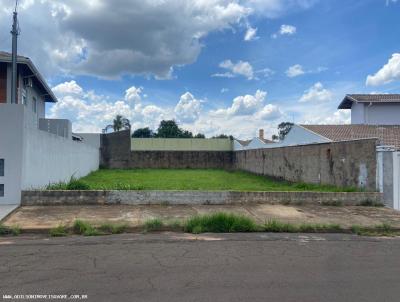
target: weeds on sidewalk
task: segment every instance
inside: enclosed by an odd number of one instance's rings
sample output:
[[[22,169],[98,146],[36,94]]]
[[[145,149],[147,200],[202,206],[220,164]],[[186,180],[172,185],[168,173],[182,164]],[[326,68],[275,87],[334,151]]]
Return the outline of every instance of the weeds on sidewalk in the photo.
[[[50,229],[49,234],[52,237],[61,237],[66,236],[68,235],[68,231],[67,227],[63,225],[60,225],[54,228]]]
[[[5,226],[1,224],[0,225],[0,236],[10,235],[14,236],[18,236],[21,232],[21,230],[19,226],[10,226],[12,227]]]
[[[275,220],[269,220],[261,225],[258,224],[250,218],[242,215],[220,212],[209,214],[199,215],[192,217],[185,221],[174,220],[165,222],[158,218],[148,220],[141,226],[145,232],[153,232],[166,230],[183,231],[196,234],[208,232],[213,233],[254,232],[296,233],[351,233],[363,236],[396,236],[400,235],[400,231],[386,223],[370,227],[365,227],[357,225],[352,226],[351,229],[345,228],[337,224],[325,224],[311,223],[295,224],[282,222]],[[97,227],[85,221],[79,220],[75,220],[72,229],[73,233],[86,236],[93,236],[124,233],[129,231],[127,224],[119,224],[105,223]],[[67,227],[60,224],[59,226],[50,230],[49,234],[54,237],[65,236],[69,234]],[[18,235],[20,231],[17,227],[11,228],[0,225],[0,235]]]
[[[353,225],[351,228],[352,233],[362,236],[385,236],[389,237],[396,236],[400,235],[400,232],[392,227],[390,224],[384,223],[383,224],[377,225],[371,228],[372,227],[365,227],[357,225]]]
[[[193,233],[213,232],[217,233],[228,232],[253,232],[258,230],[256,223],[251,219],[247,217],[238,215],[219,212],[213,214],[207,215],[195,216],[189,219],[186,223],[184,227],[185,231]]]
[[[148,232],[155,231],[160,231],[164,227],[164,223],[159,218],[155,218],[153,219],[152,219],[145,221],[144,226],[144,231]]]
[[[127,224],[117,224],[105,223],[101,225],[100,224],[99,230],[107,234],[120,234],[126,232],[127,228],[128,228]]]

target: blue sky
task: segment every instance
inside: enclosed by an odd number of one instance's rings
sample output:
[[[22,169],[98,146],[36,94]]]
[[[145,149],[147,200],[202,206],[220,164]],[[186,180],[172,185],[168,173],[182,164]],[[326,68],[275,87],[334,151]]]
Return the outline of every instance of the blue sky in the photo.
[[[349,112],[336,110],[338,104],[346,93],[398,93],[400,86],[400,1],[390,0],[236,0],[168,0],[118,0],[110,2],[104,0],[76,1],[45,1],[27,0],[20,3],[20,53],[30,57],[46,77],[59,98],[59,104],[46,108],[50,117],[72,119],[75,131],[91,132],[98,131],[112,120],[116,113],[130,118],[134,127],[156,127],[161,119],[174,118],[185,128],[210,135],[225,133],[244,138],[256,135],[259,128],[265,128],[267,135],[273,134],[279,121],[292,121],[299,123],[349,123]],[[0,28],[9,28],[11,20],[10,9],[13,1],[0,0],[3,9],[0,13]],[[0,33],[0,49],[9,50],[8,29]]]

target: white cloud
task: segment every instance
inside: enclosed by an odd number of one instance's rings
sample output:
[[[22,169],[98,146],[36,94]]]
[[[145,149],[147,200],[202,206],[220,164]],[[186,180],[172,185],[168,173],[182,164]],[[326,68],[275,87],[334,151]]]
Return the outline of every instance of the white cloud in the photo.
[[[231,107],[224,109],[219,109],[213,112],[214,114],[219,115],[231,116],[232,115],[250,115],[258,111],[262,106],[267,94],[267,92],[261,90],[257,90],[255,95],[249,95],[239,96],[235,98],[232,103]]]
[[[187,92],[181,96],[179,101],[174,110],[176,114],[178,120],[184,122],[192,122],[196,120],[199,116],[201,111],[201,101],[196,99],[195,98],[190,92]]]
[[[129,88],[125,91],[125,100],[129,101],[133,101],[138,103],[141,101],[141,97],[142,89],[141,87],[137,87],[133,86]]]
[[[329,90],[324,88],[322,84],[323,83],[317,82],[310,88],[304,92],[299,101],[300,102],[326,102],[332,100],[333,96],[332,92]]]
[[[68,95],[66,94],[80,95],[83,93],[83,89],[76,83],[77,82],[73,80],[71,81],[62,83],[56,86],[52,89],[55,94],[59,96]]]
[[[225,93],[229,91],[229,89],[227,88],[222,88],[221,91],[221,93]]]
[[[108,97],[98,95],[93,91],[86,91],[74,81],[58,84],[53,89],[59,100],[59,102],[53,105],[49,110],[49,118],[66,118],[71,120],[73,124],[73,130],[77,132],[100,132],[106,125],[110,124],[116,115],[120,114],[131,120],[133,127],[149,126],[156,127],[163,118],[172,116],[168,110],[164,110],[157,106],[153,105],[142,105],[141,98],[142,88],[137,88],[133,86],[126,90],[125,97],[123,100],[110,101]]]
[[[330,111],[321,113],[317,115],[313,114],[314,115],[306,115],[301,123],[306,124],[321,124],[330,125],[345,124],[349,124],[351,121],[351,110],[336,110],[333,114]]]
[[[373,75],[368,75],[366,81],[366,85],[369,86],[376,86],[386,84],[396,80],[400,80],[400,53],[394,53],[392,56],[384,66],[378,71]]]
[[[214,77],[226,77],[230,78],[240,75],[238,76],[243,76],[250,80],[254,79],[254,71],[252,66],[249,62],[243,61],[239,61],[235,63],[234,63],[230,60],[225,60],[219,64],[219,67],[228,70],[227,72],[223,73],[218,73],[211,75]]]
[[[277,32],[272,35],[272,38],[276,38],[280,35],[293,35],[297,32],[297,28],[295,26],[291,25],[282,24],[280,28],[278,32]]]
[[[257,28],[253,28],[250,26],[248,26],[244,37],[244,41],[251,41],[259,39],[259,37],[257,35]]]
[[[294,65],[289,67],[287,71],[285,72],[288,77],[293,78],[291,77],[296,77],[304,74],[305,72],[300,64],[296,64]]]
[[[279,107],[275,105],[271,104],[266,104],[262,109],[262,110],[256,113],[256,117],[259,119],[266,120],[275,120],[283,116],[283,114]]]
[[[69,118],[73,124],[73,132],[100,132],[106,125],[111,124],[115,115],[120,114],[129,119],[133,129],[148,127],[156,130],[160,121],[164,119],[176,119],[182,127],[196,133],[200,132],[210,136],[225,133],[244,138],[254,136],[258,128],[265,128],[267,134],[271,134],[276,130],[276,125],[285,115],[277,105],[265,103],[267,92],[258,89],[254,95],[248,95],[236,96],[229,107],[213,110],[203,108],[202,101],[189,92],[183,93],[176,105],[171,107],[167,106],[162,108],[153,104],[143,104],[144,88],[133,86],[126,90],[123,99],[115,100],[97,94],[93,91],[86,91],[77,83],[73,81],[59,84],[53,89],[59,98],[59,102],[50,107],[49,118]],[[66,87],[74,87],[71,89],[61,89]]]

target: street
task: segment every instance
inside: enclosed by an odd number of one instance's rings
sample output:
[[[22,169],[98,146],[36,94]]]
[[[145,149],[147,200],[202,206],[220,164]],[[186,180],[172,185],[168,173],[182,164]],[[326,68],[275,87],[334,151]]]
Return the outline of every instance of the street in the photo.
[[[4,295],[88,295],[86,301],[293,301],[299,302],[326,301],[400,301],[400,238],[375,238],[338,234],[277,234],[263,233],[241,234],[208,234],[198,235],[171,233],[155,234],[129,234],[95,237],[74,236],[62,238],[49,238],[41,235],[0,238],[0,298]]]

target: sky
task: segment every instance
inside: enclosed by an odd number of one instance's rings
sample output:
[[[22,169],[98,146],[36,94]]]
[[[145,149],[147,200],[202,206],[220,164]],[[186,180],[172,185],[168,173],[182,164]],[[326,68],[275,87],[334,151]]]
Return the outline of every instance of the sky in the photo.
[[[118,113],[131,120],[132,128],[149,127],[155,130],[162,119],[175,119],[183,128],[210,136],[225,133],[242,139],[256,136],[260,128],[264,128],[267,137],[272,135],[281,121],[288,121],[300,124],[334,124],[350,122],[350,110],[336,110],[346,93],[400,93],[400,0],[112,0],[19,0],[19,54],[29,57],[45,77],[58,98],[58,104],[47,104],[46,111],[48,118],[66,118],[72,120],[74,132],[100,132]],[[10,51],[11,46],[10,30],[14,0],[0,0],[0,50]]]

